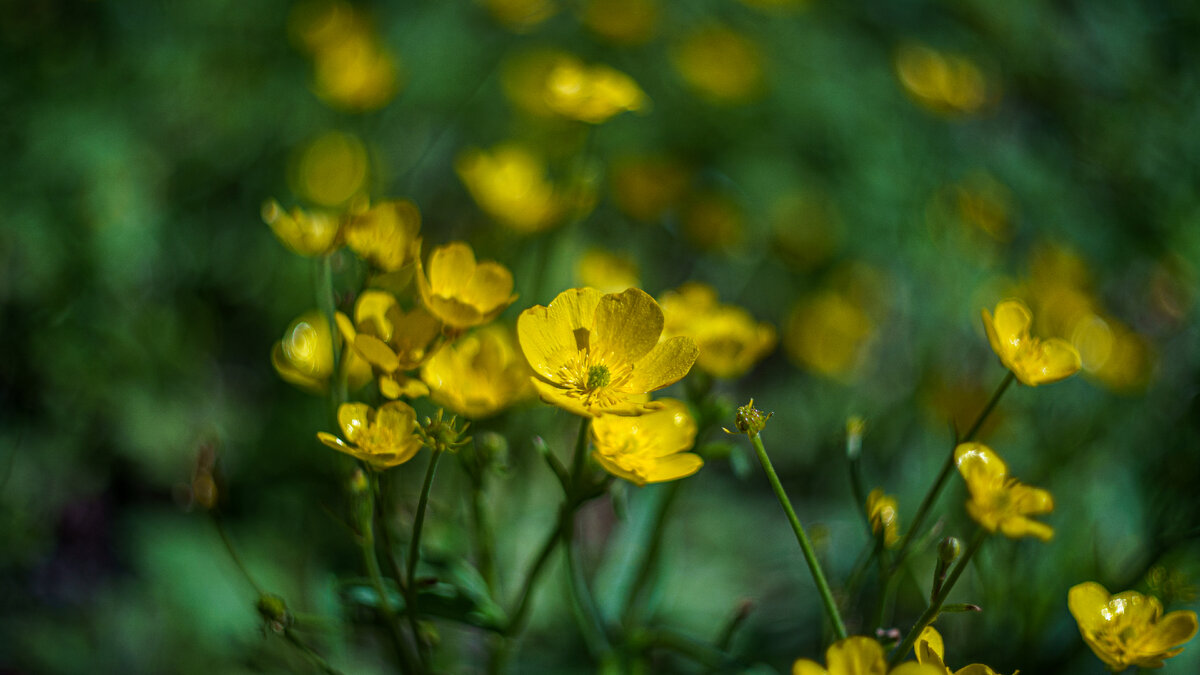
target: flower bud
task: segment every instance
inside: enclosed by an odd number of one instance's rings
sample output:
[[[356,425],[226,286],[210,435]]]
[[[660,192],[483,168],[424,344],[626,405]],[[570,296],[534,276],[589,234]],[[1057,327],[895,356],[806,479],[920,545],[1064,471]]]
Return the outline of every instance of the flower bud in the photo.
[[[272,594],[262,594],[256,604],[256,609],[271,630],[277,633],[281,633],[291,625],[292,618],[282,597]]]
[[[939,542],[938,549],[939,560],[947,566],[957,560],[961,553],[961,541],[955,537],[946,537]]]
[[[865,421],[862,417],[855,415],[847,419],[846,426],[846,451],[848,459],[852,461],[857,459],[861,453],[862,443],[862,437],[865,431]]]
[[[743,433],[752,438],[758,435],[765,426],[766,421],[774,414],[771,413],[764,414],[753,407],[753,399],[750,399],[749,403],[744,406],[739,407],[735,416],[735,427],[739,433]]]

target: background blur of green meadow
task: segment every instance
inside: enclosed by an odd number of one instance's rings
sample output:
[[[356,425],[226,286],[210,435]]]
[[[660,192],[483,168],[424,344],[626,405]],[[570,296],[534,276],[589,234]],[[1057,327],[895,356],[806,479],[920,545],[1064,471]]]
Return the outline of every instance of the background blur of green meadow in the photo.
[[[379,2],[360,5],[399,71],[397,94],[376,110],[346,110],[315,94],[313,60],[295,35],[287,2],[134,3],[43,0],[0,3],[0,204],[0,672],[291,672],[307,667],[281,640],[263,636],[253,599],[204,513],[186,508],[185,489],[202,446],[218,446],[225,520],[251,571],[296,610],[330,617],[317,645],[347,672],[380,672],[374,635],[352,635],[337,602],[336,579],[362,574],[353,537],[341,523],[348,461],[314,440],[328,425],[325,401],[293,389],[273,372],[268,354],[293,317],[313,307],[313,263],[287,252],[258,216],[264,199],[310,205],[303,158],[317,138],[360,138],[365,193],[412,199],[422,211],[425,248],[459,238],[513,270],[520,297],[503,319],[581,283],[577,261],[597,245],[636,262],[642,288],[656,296],[688,280],[703,281],[779,330],[779,346],[745,378],[715,385],[732,400],[776,412],[763,437],[834,581],[844,580],[867,539],[849,490],[843,444],[846,417],[863,415],[866,481],[898,496],[903,530],[949,447],[1005,374],[984,338],[978,311],[1014,295],[1033,307],[1036,333],[1074,340],[1086,371],[1060,384],[1010,390],[982,438],[1006,457],[1014,476],[1054,493],[1053,542],[991,540],[952,599],[981,603],[985,612],[940,620],[952,665],[984,661],[1000,672],[1102,673],[1066,609],[1067,588],[1089,579],[1115,590],[1150,588],[1173,608],[1197,608],[1200,459],[1200,133],[1200,8],[1184,0],[1017,2],[907,0],[893,3],[560,2],[538,21],[538,2]],[[784,517],[743,447],[688,478],[668,534],[655,612],[671,625],[710,639],[744,599],[754,607],[733,648],[767,673],[820,653],[820,605]],[[463,151],[516,141],[547,156],[552,177],[588,158],[596,204],[587,217],[530,235],[503,227],[477,207],[454,169]],[[509,591],[555,516],[556,486],[530,445],[535,432],[565,453],[575,426],[572,417],[533,400],[479,426],[509,438],[508,473],[492,485],[501,569]],[[558,48],[631,75],[652,105],[591,128],[538,116],[513,101],[510,76],[523,54]],[[513,672],[590,670],[556,577],[545,580]],[[620,518],[607,500],[582,514],[600,600],[620,576],[623,541],[657,487],[626,488]],[[445,469],[435,486],[426,545],[451,555],[468,550],[456,522],[464,480]],[[939,501],[946,534],[968,534],[958,479]],[[440,624],[445,650],[470,663],[478,634]],[[923,606],[910,583],[892,618],[905,631]],[[1193,643],[1162,672],[1200,671],[1200,647]],[[393,470],[412,504],[420,469]],[[933,556],[927,549],[912,559],[925,590]]]

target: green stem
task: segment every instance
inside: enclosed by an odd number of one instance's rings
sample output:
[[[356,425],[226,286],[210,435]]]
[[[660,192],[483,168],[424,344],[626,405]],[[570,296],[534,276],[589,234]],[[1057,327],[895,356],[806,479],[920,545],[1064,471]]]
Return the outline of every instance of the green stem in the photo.
[[[372,490],[368,490],[365,498],[373,501],[360,524],[361,531],[361,548],[363,559],[373,586],[379,599],[378,605],[387,625],[400,661],[402,672],[417,672],[413,665],[413,658],[409,651],[408,645],[398,628],[395,613],[392,608],[390,598],[383,582],[383,576],[379,566],[375,548],[374,517],[374,494]]]
[[[327,675],[343,675],[340,671],[330,665],[324,658],[301,639],[290,628],[284,630],[284,634],[285,639],[305,655],[314,665]]]
[[[663,536],[662,532],[669,512],[679,493],[683,481],[675,481],[661,489],[666,490],[657,502],[652,525],[648,530],[648,535],[640,544],[638,548],[645,551],[639,562],[636,575],[625,597],[624,605],[620,612],[622,625],[628,626],[636,609],[638,596],[651,577],[661,550]]]
[[[242,561],[225,529],[219,516],[214,512],[210,512],[212,515],[212,520],[225,547],[235,565],[254,590],[258,597],[262,597],[264,593],[261,588],[250,574],[247,568]]]
[[[496,598],[499,591],[492,534],[493,530],[484,501],[484,483],[482,479],[477,482],[472,481],[471,499],[473,534],[478,560],[479,571],[486,584],[491,597]]]
[[[407,585],[400,564],[395,555],[395,547],[391,538],[390,530],[386,516],[387,509],[384,503],[383,489],[381,485],[381,481],[378,473],[374,471],[366,471],[370,481],[370,488],[375,496],[375,506],[374,513],[379,523],[379,527],[383,548],[392,573],[399,589],[407,597]]]
[[[988,533],[982,528],[978,528],[962,558],[950,573],[945,582],[930,604],[892,654],[889,660],[889,669],[899,663],[912,648],[923,629],[935,620],[950,592],[974,555],[980,548]]]
[[[833,625],[834,631],[838,641],[847,638],[846,630],[829,586],[813,548],[775,471],[766,452],[759,434],[751,434],[749,437],[777,498],[785,512],[795,534],[820,595],[825,611]]]
[[[505,635],[511,636],[518,632],[522,626],[528,610],[533,588],[556,546],[562,539],[561,533],[565,522],[572,514],[568,513],[566,504],[560,511],[554,528],[547,538],[525,578],[516,609],[511,613],[509,622],[504,631]]]
[[[573,521],[563,528],[563,548],[567,566],[570,597],[580,616],[579,625],[589,652],[602,663],[612,651],[604,627],[603,619],[587,585],[583,570],[575,550],[573,539],[575,529]]]
[[[571,489],[573,493],[572,500],[579,495],[582,489],[583,476],[586,474],[585,470],[587,463],[586,453],[590,418],[584,417],[581,422],[574,451],[571,470]]]
[[[433,449],[424,479],[415,516],[408,557],[406,578],[407,582],[406,612],[410,628],[417,643],[419,655],[424,662],[424,655],[421,649],[421,640],[418,627],[418,585],[415,577],[420,555],[420,540],[430,492],[438,462],[443,453]]]
[[[910,549],[911,540],[919,531],[929,512],[944,488],[954,468],[954,447],[952,447],[933,485],[920,504],[909,528],[903,537],[897,549],[896,557],[891,568],[892,574],[904,562]],[[962,439],[956,439],[955,446],[972,440],[995,408],[998,402],[1015,378],[1013,373],[1009,371],[988,402]]]

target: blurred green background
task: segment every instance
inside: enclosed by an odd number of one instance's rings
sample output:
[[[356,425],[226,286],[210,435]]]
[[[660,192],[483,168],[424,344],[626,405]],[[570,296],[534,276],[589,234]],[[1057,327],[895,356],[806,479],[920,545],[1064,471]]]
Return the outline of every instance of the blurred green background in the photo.
[[[613,0],[365,3],[355,6],[385,65],[384,86],[340,92],[324,81],[307,9],[282,2],[133,3],[45,0],[1,3],[0,259],[0,672],[293,672],[309,667],[282,640],[264,634],[248,587],[204,513],[188,508],[187,487],[202,447],[218,448],[225,522],[253,575],[297,610],[327,617],[313,641],[344,672],[383,672],[386,651],[338,601],[337,579],[362,575],[341,492],[350,463],[313,437],[329,427],[325,402],[288,386],[271,370],[269,352],[293,318],[314,306],[314,265],[283,248],[258,216],[262,202],[336,207],[358,194],[412,199],[422,210],[425,248],[459,238],[513,269],[520,297],[503,319],[589,279],[576,265],[595,246],[623,257],[652,296],[694,279],[778,328],[779,346],[745,378],[716,384],[721,396],[776,412],[763,438],[834,580],[844,580],[867,539],[850,491],[842,445],[847,416],[864,416],[866,480],[898,496],[903,529],[950,446],[1004,375],[983,334],[978,311],[1014,295],[1034,308],[1036,333],[1075,341],[1086,371],[1062,384],[1010,390],[983,435],[1019,477],[1056,495],[1053,542],[992,540],[953,597],[982,604],[984,613],[943,618],[951,665],[983,661],[1002,672],[1102,673],[1066,609],[1066,589],[1085,580],[1155,592],[1173,608],[1196,608],[1200,465],[1200,287],[1200,69],[1200,8],[1181,0],[1027,3],[905,1],[886,3]],[[654,618],[710,640],[744,599],[754,607],[733,648],[760,672],[785,672],[795,657],[820,657],[820,606],[789,529],[745,447],[688,478],[668,529]],[[534,401],[480,426],[507,436],[509,471],[492,485],[500,561],[508,595],[555,514],[557,488],[530,445],[535,432],[564,454],[576,427],[571,416]],[[586,215],[522,233],[480,207],[460,177],[464,153],[517,142],[545,159],[548,179],[586,196]],[[522,68],[553,49],[630,74],[651,103],[598,126],[560,120],[521,99]],[[591,672],[557,577],[545,580],[512,672]],[[660,487],[629,488],[582,513],[600,598],[621,576],[624,541]],[[449,558],[469,550],[454,520],[463,511],[463,477],[446,469],[435,488],[426,542]],[[481,635],[440,624],[446,672],[481,672]],[[917,581],[901,592],[892,621],[905,630],[920,612],[934,556],[927,550],[912,558]],[[960,480],[939,501],[945,533],[967,534]],[[396,469],[402,503],[414,503],[420,469]],[[1191,645],[1162,672],[1200,671],[1200,648]],[[694,672],[689,662],[662,655],[656,670]]]

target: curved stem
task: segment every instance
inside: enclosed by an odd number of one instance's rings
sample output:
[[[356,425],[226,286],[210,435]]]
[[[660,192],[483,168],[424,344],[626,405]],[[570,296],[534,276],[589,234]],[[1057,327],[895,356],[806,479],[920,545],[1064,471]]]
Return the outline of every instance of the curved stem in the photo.
[[[384,584],[375,549],[374,518],[374,490],[367,490],[364,497],[372,501],[371,507],[365,510],[366,516],[361,519],[361,551],[368,574],[379,600],[378,606],[383,615],[400,662],[402,672],[417,672],[413,664],[413,658],[409,651],[409,647],[397,626],[396,615],[392,608],[390,599]]]
[[[428,465],[419,499],[412,532],[407,562],[406,587],[407,592],[406,605],[406,612],[411,630],[418,646],[418,655],[424,660],[418,626],[418,601],[417,584],[415,576],[420,554],[420,541],[428,500],[437,466],[442,453],[435,450],[432,454]]]
[[[567,566],[570,596],[580,615],[579,625],[589,652],[599,661],[603,661],[611,651],[602,616],[588,588],[581,564],[576,554],[573,540],[575,531],[573,514],[570,522],[562,530],[563,548]]]
[[[645,551],[639,563],[636,575],[625,597],[623,609],[619,613],[622,625],[628,625],[636,608],[638,596],[651,577],[661,550],[662,532],[669,512],[680,491],[681,481],[675,481],[661,489],[666,491],[657,502],[653,523],[646,538],[639,548]]]
[[[846,630],[830,588],[811,544],[773,467],[763,445],[760,435],[754,434],[749,437],[756,451],[759,460],[771,484],[777,498],[785,512],[795,534],[820,595],[825,611],[831,622],[838,641],[847,638]]]
[[[320,670],[327,675],[342,675],[342,673],[331,665],[318,653],[300,638],[296,635],[294,631],[289,628],[284,630],[283,635],[286,640],[300,651]]]

